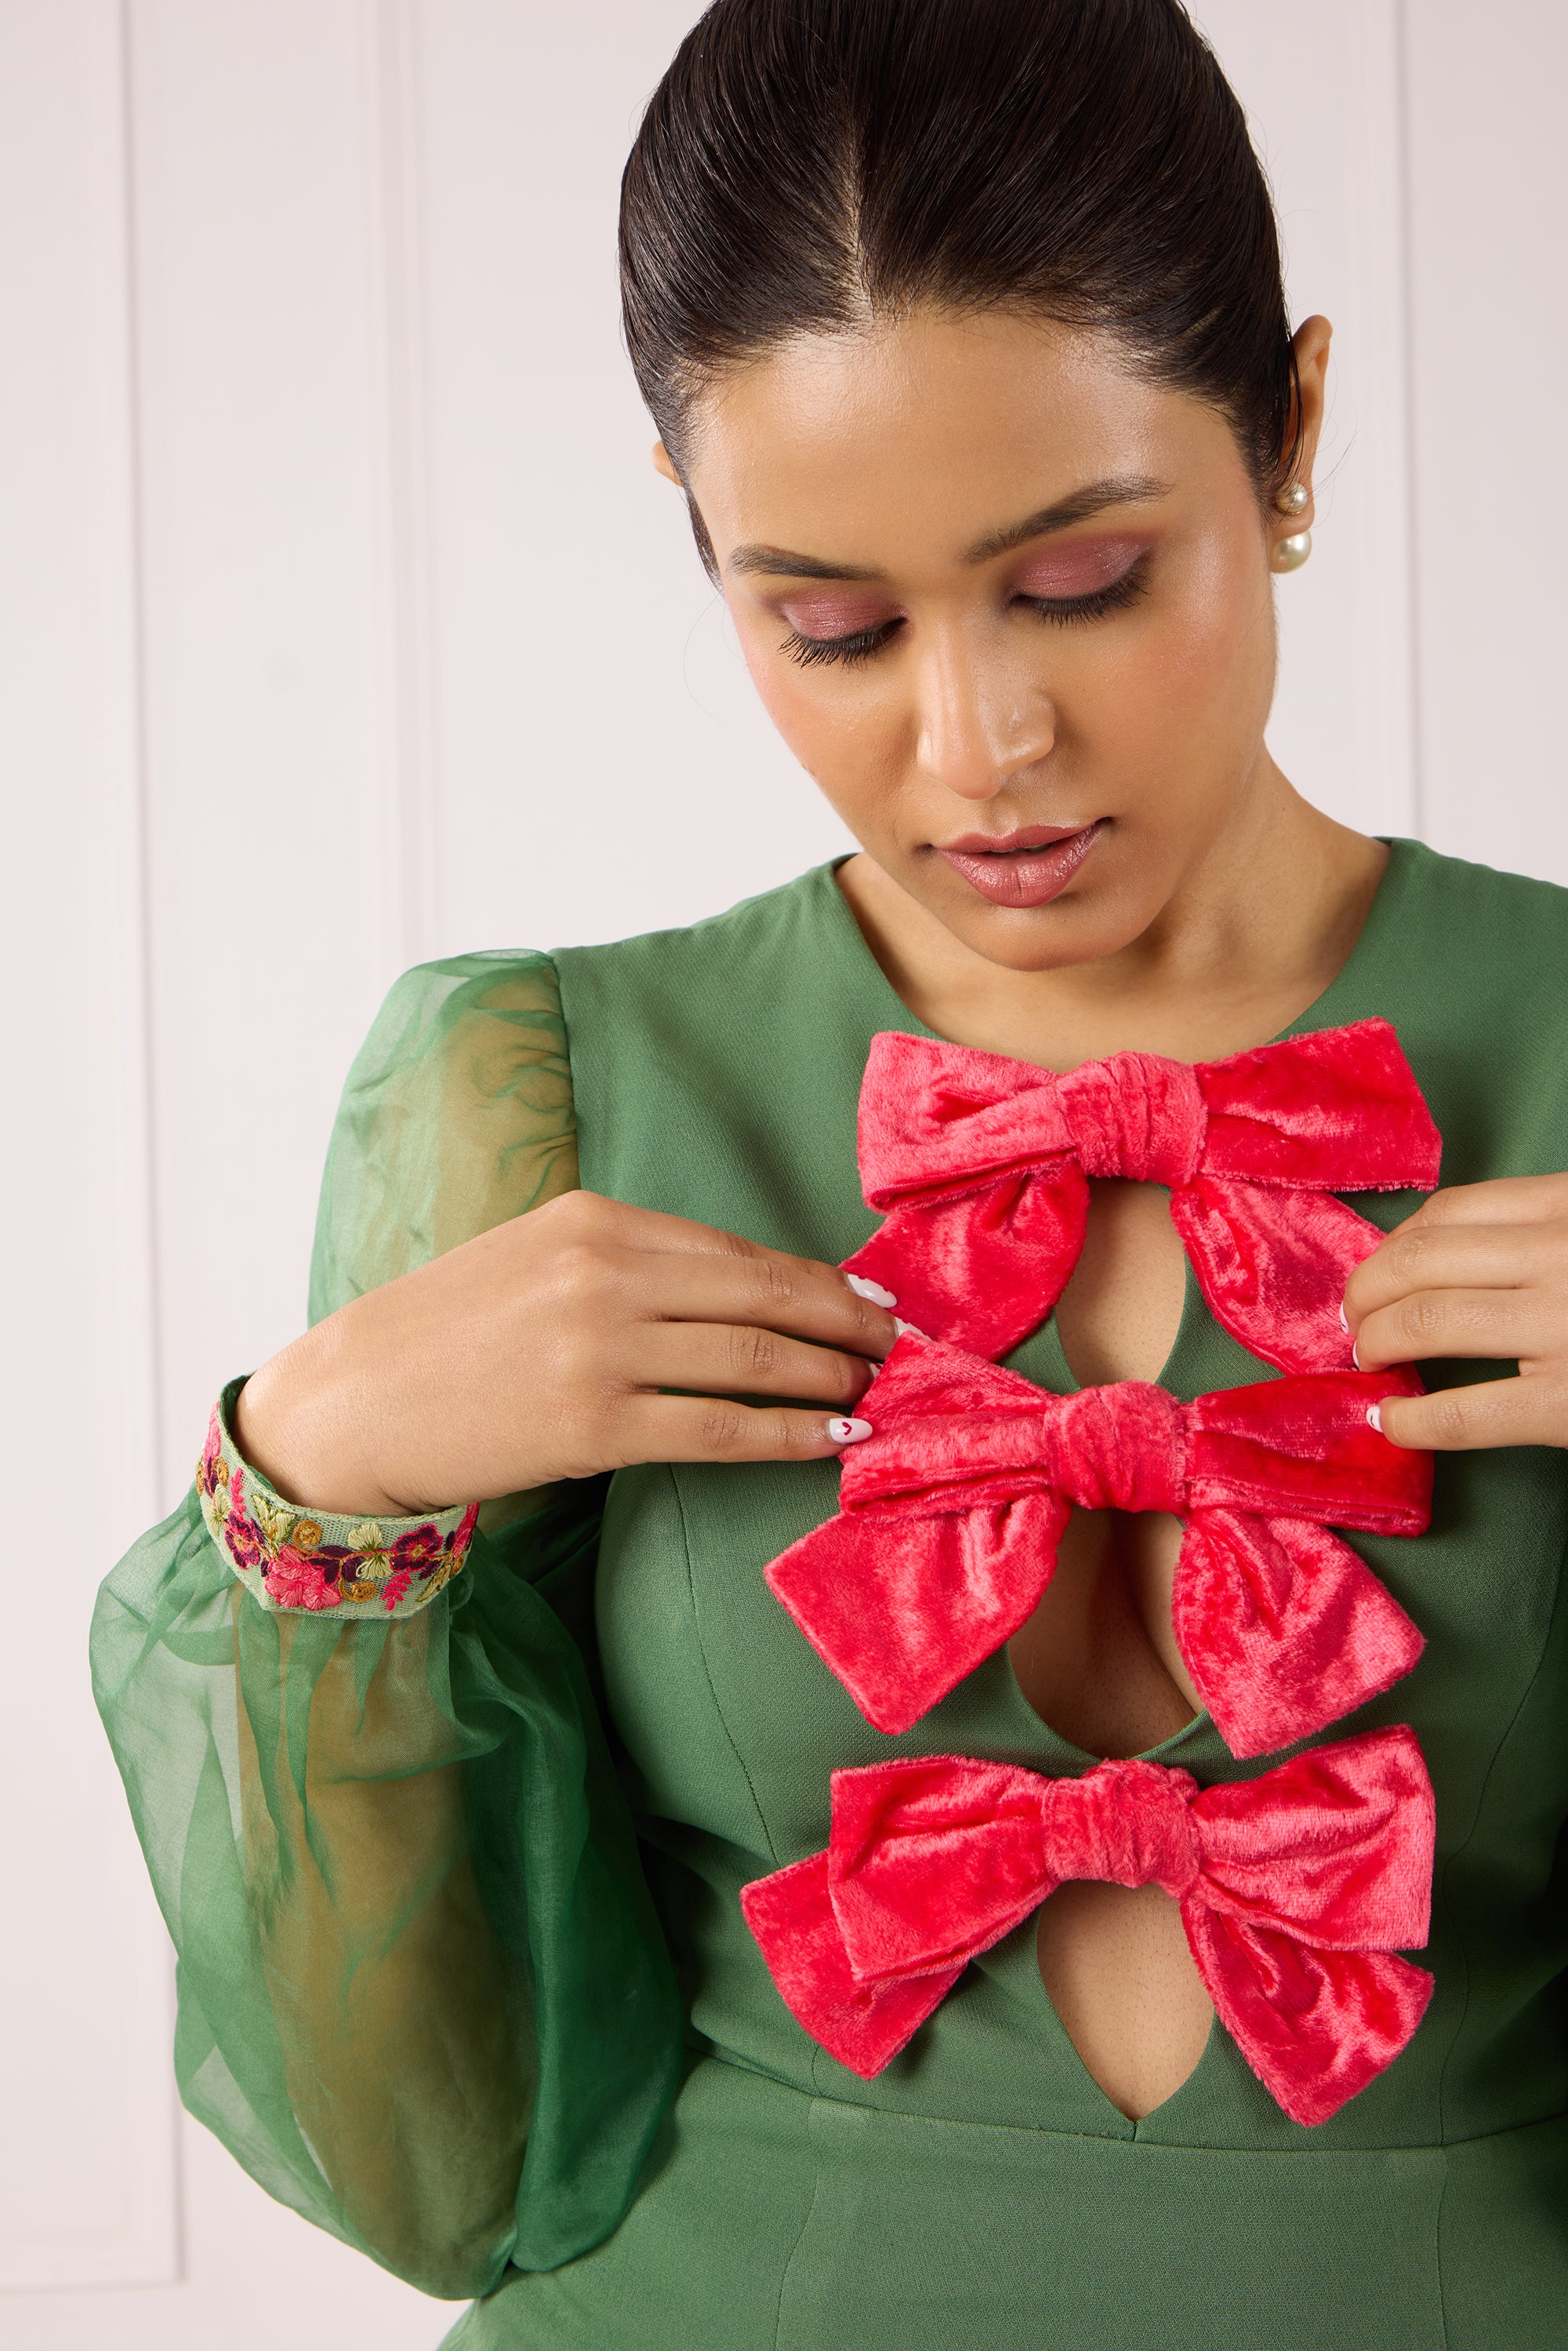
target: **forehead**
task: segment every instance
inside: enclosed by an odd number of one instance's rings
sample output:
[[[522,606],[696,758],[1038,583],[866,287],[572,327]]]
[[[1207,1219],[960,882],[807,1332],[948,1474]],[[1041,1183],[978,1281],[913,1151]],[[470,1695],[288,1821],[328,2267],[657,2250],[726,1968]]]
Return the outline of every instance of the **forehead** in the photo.
[[[1044,320],[918,314],[851,331],[803,337],[725,376],[697,406],[686,461],[691,487],[716,542],[760,540],[886,566],[929,557],[938,547],[965,548],[1025,510],[1048,505],[1093,479],[1145,475],[1176,483],[1216,469],[1242,471],[1226,423],[1191,398],[1149,382],[1107,337]]]

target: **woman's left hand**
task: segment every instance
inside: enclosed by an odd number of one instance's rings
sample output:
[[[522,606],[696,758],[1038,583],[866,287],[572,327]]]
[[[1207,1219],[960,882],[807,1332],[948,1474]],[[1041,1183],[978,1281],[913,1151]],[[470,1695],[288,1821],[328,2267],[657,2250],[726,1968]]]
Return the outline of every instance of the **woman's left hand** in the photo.
[[[1360,1364],[1366,1371],[1437,1357],[1518,1361],[1518,1375],[1383,1403],[1380,1420],[1385,1434],[1402,1447],[1458,1450],[1526,1445],[1568,1447],[1568,1174],[1499,1180],[1440,1190],[1391,1233],[1352,1276],[1345,1292],[1345,1313]]]

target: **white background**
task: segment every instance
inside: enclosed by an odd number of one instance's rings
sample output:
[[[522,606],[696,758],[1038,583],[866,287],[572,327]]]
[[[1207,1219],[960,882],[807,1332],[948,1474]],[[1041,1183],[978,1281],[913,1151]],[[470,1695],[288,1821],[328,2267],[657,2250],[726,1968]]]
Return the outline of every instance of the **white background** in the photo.
[[[341,1074],[388,982],[407,962],[462,947],[585,941],[698,917],[838,850],[843,836],[767,730],[666,486],[617,340],[612,232],[618,174],[639,108],[697,8],[677,0],[0,0],[0,747],[8,1110],[0,1187],[11,1244],[2,1432],[12,1541],[0,1735],[7,1925],[0,1939],[0,2331],[10,2351],[193,2351],[434,2345],[447,2315],[268,2203],[172,2100],[168,1956],[87,1690],[83,1635],[96,1581],[184,1485],[213,1392],[298,1326],[318,1170]],[[1562,89],[1568,84],[1568,12],[1555,0],[1207,0],[1200,12],[1249,108],[1281,202],[1295,311],[1327,309],[1341,333],[1317,556],[1281,590],[1286,653],[1273,747],[1308,795],[1354,821],[1568,882],[1560,741],[1564,617]]]

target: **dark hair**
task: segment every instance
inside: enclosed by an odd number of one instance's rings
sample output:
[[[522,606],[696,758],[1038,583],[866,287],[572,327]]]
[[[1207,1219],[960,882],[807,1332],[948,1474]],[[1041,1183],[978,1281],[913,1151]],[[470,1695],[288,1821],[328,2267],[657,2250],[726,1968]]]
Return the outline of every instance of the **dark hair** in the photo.
[[[803,331],[844,329],[923,304],[956,312],[998,310],[1108,330],[1156,381],[1201,399],[1227,417],[1260,494],[1289,470],[1296,381],[1271,198],[1237,97],[1178,0],[716,0],[686,37],[648,106],[622,179],[620,242],[624,333],[640,389],[679,469],[691,403],[710,379]]]

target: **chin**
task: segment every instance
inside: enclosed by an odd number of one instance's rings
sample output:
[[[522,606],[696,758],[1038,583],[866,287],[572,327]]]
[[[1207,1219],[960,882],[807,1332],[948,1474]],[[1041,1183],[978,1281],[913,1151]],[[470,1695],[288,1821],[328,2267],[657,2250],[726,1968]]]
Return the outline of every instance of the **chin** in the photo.
[[[1072,920],[1070,910],[1051,908],[1020,912],[988,910],[982,917],[956,920],[943,914],[944,924],[963,944],[997,967],[1019,973],[1040,972],[1104,960],[1134,943],[1141,931],[1110,926],[1102,920]]]
[[[1103,960],[1132,946],[1157,918],[1164,901],[1140,893],[1137,904],[1110,876],[1071,887],[1046,904],[1016,909],[989,903],[963,881],[922,871],[906,877],[903,886],[962,945],[998,967],[1020,973],[1045,971]]]

